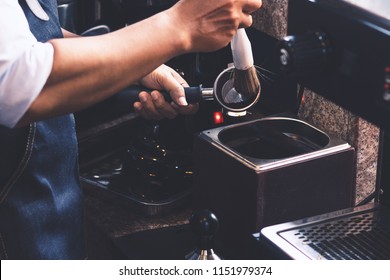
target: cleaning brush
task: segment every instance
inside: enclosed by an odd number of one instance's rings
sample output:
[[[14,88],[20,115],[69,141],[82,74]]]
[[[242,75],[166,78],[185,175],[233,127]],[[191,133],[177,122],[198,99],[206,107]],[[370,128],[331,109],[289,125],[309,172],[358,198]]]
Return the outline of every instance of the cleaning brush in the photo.
[[[237,32],[233,38],[231,42],[231,46],[234,66],[233,78],[234,82],[234,87],[237,92],[241,94],[244,99],[252,98],[259,94],[260,88],[260,82],[257,73],[256,67],[254,66],[254,62],[250,40],[247,36],[245,29],[242,28],[237,30]]]

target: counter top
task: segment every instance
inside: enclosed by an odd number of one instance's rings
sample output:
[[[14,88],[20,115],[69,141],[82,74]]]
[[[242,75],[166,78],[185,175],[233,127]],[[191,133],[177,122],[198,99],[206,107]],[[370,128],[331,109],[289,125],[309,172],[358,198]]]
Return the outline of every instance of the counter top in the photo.
[[[137,232],[171,226],[187,224],[190,216],[192,212],[190,208],[185,208],[176,210],[161,217],[147,217],[134,213],[129,209],[120,205],[106,201],[104,201],[96,197],[90,195],[86,195],[85,200],[86,212],[87,220],[95,225],[104,234],[110,239],[113,239],[121,237]]]

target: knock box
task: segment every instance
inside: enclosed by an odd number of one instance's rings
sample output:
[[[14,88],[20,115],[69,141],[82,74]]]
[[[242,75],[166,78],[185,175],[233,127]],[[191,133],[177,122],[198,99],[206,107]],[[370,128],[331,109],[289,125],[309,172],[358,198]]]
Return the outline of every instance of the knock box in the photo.
[[[194,156],[194,183],[193,204],[194,210],[208,208],[218,217],[220,224],[217,239],[233,248],[242,246],[242,242],[265,226],[350,207],[354,204],[354,150],[348,143],[327,134],[299,119],[284,117],[271,117],[203,131],[195,137]]]

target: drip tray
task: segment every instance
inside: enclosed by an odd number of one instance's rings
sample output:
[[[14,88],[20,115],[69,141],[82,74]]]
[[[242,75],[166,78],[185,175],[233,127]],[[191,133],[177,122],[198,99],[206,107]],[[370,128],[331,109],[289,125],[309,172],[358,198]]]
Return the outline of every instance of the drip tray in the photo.
[[[160,217],[172,212],[185,206],[189,202],[191,193],[191,180],[177,182],[171,181],[171,185],[164,184],[150,180],[145,180],[128,173],[124,169],[124,159],[125,149],[120,149],[102,156],[80,167],[81,184],[84,190],[90,194],[126,207],[138,214],[148,217]]]
[[[266,227],[261,230],[260,237],[260,241],[274,248],[279,252],[293,259],[316,259],[339,260],[369,260],[390,259],[390,214],[389,210],[377,204],[373,203],[364,206],[333,212],[323,215]]]

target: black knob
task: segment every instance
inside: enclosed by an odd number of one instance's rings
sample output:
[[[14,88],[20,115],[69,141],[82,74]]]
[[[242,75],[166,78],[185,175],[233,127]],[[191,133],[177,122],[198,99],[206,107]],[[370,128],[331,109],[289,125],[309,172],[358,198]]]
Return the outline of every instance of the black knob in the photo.
[[[219,226],[219,222],[217,218],[211,211],[207,210],[203,210],[196,212],[191,216],[189,221],[191,228],[194,234],[198,237],[199,243],[198,248],[201,250],[207,250],[212,249],[212,244],[214,237],[217,232]]]
[[[298,35],[288,36],[282,39],[278,45],[278,53],[280,66],[283,72],[297,76],[308,76],[317,74],[326,71],[330,65],[331,53],[331,49],[329,41],[325,33],[319,31],[303,35]]]

